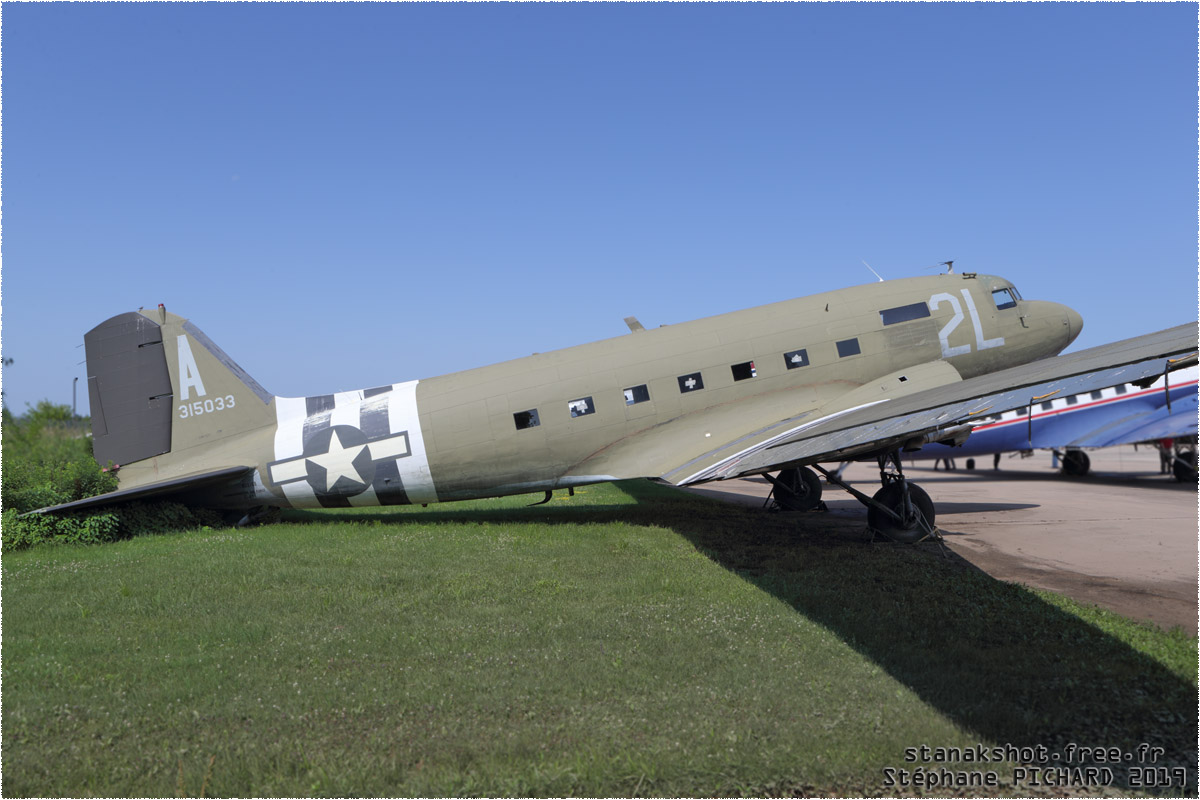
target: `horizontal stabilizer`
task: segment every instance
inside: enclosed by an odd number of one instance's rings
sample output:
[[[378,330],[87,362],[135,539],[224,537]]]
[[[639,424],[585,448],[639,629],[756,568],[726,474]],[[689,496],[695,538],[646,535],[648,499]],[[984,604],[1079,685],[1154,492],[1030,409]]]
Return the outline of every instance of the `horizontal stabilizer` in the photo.
[[[245,466],[237,466],[182,477],[160,482],[112,492],[59,505],[34,510],[21,516],[57,512],[69,512],[87,510],[153,497],[183,494],[214,485],[235,480],[253,471],[255,467]]]

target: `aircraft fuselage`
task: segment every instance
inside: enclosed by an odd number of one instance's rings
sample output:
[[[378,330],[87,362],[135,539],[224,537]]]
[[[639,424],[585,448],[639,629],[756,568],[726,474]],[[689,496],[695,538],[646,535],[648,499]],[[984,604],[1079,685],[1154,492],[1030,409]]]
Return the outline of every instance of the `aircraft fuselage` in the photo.
[[[965,379],[1057,354],[1078,335],[1082,319],[1065,305],[1021,299],[1008,281],[995,276],[947,274],[868,284],[663,327],[442,376],[370,389],[300,398],[275,397],[222,376],[232,362],[193,330],[173,334],[169,324],[180,319],[162,312],[166,361],[174,391],[170,456],[128,463],[119,473],[123,489],[240,461],[235,456],[252,446],[258,466],[252,478],[223,492],[215,504],[325,507],[434,502],[538,491],[629,477],[655,477],[737,435],[751,419],[765,424],[836,403],[839,397],[873,379],[926,362],[945,360]],[[240,424],[214,428],[224,418],[232,422],[238,408]],[[625,456],[636,450],[637,467]]]

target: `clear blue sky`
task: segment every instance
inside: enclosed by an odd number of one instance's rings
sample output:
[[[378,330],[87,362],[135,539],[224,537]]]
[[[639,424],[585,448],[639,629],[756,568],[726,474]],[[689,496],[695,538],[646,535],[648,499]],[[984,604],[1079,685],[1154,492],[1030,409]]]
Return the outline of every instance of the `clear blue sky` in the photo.
[[[282,395],[314,394],[420,378],[621,334],[628,314],[651,327],[874,280],[862,260],[887,277],[917,276],[939,261],[1011,278],[1026,297],[1066,302],[1087,322],[1074,350],[1156,330],[1197,318],[1197,4],[512,4],[3,4],[3,13],[3,354],[16,360],[2,375],[6,402],[15,412],[42,398],[70,404],[72,378],[80,377],[80,412],[87,411],[82,334],[111,315],[158,304],[191,319],[268,389]]]

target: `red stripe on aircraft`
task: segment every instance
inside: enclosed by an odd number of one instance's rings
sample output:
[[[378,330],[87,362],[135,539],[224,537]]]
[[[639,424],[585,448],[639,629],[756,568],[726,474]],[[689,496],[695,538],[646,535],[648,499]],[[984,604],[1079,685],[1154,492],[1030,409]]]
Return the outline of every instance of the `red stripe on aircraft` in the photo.
[[[1165,392],[1161,389],[1148,389],[1142,391],[1084,403],[1068,406],[1058,409],[1032,414],[1034,420],[1044,417],[1052,416],[1117,402],[1121,402],[1140,397]],[[1027,414],[1012,419],[976,426],[975,430],[985,430],[990,428],[1001,427],[1016,423],[1027,423],[1030,418]],[[1197,385],[1198,381],[1195,380],[1169,386],[1169,390],[1174,391],[1191,386]]]

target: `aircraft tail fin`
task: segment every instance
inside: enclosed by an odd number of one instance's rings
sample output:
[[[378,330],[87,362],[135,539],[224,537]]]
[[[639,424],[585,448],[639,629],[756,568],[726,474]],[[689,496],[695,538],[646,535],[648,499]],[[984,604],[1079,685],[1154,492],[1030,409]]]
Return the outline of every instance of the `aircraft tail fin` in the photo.
[[[98,463],[124,465],[156,458],[154,473],[169,472],[166,455],[219,441],[270,424],[274,419],[272,396],[189,321],[168,312],[160,305],[157,309],[122,314],[109,318],[84,336],[93,434],[93,450]]]

